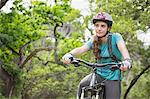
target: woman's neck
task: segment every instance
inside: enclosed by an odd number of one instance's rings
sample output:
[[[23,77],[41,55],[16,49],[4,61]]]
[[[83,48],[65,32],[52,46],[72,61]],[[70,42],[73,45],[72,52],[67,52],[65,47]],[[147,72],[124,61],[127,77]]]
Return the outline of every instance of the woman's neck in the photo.
[[[100,38],[103,43],[107,42],[108,36],[109,35],[104,36],[106,37]]]

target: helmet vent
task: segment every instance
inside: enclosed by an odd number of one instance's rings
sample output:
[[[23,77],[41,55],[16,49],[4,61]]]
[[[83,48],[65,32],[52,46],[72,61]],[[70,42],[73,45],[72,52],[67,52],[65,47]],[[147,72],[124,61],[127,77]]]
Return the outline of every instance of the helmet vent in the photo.
[[[105,13],[100,12],[102,13],[100,13],[97,15],[97,19],[104,19],[105,21],[106,17],[104,14]]]

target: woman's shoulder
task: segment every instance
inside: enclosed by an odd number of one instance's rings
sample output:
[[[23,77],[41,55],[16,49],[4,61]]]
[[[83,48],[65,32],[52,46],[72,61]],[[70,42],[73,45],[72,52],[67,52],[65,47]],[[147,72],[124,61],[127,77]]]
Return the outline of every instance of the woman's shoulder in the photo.
[[[123,40],[122,35],[119,33],[112,33],[112,39],[116,41],[117,42],[121,40]]]
[[[112,36],[116,37],[119,36],[123,36],[119,33],[112,33],[111,32]]]

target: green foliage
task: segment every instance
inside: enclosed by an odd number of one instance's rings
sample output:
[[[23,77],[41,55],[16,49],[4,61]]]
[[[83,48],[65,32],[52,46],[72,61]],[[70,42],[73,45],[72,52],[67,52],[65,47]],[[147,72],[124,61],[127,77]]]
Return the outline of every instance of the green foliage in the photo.
[[[31,40],[35,40],[42,36],[42,34],[39,29],[42,26],[37,26],[39,25],[34,23],[37,23],[37,20],[34,20],[32,19],[28,16],[26,16],[20,15],[14,12],[14,13],[5,14],[1,14],[1,17],[0,24],[4,26],[3,27],[0,31],[1,33],[1,42],[3,43],[3,47],[4,45],[7,46],[5,45],[11,46],[15,46],[17,48],[21,47],[23,45],[27,42]],[[5,37],[8,37],[6,40]],[[5,39],[5,43],[4,41]]]
[[[0,39],[1,37],[0,41],[0,45],[2,48],[5,47],[6,44],[10,43],[10,40],[11,42],[13,38],[10,36],[6,34],[0,34]]]
[[[19,75],[20,71],[21,72],[18,66],[15,65],[17,64],[11,63],[13,64],[8,63],[10,64],[5,63],[7,64],[4,64],[3,68],[7,71],[8,71],[10,75],[14,76],[14,77]]]
[[[22,84],[24,81],[23,72],[17,65],[13,63],[8,63],[10,64],[6,63],[2,66],[5,70],[6,71],[7,71],[10,76],[13,77],[14,81],[14,82],[16,85],[15,84],[16,89],[15,92],[16,90],[16,95],[19,95],[20,94],[20,90],[22,86]]]
[[[32,1],[32,5],[26,8],[20,2],[23,0],[15,0],[13,4],[12,12],[8,13],[0,12],[0,47],[0,57],[4,64],[3,66],[9,74],[15,77],[16,87],[17,93],[16,97],[24,96],[26,95],[30,98],[38,98],[71,99],[75,98],[77,87],[79,82],[85,75],[89,74],[91,70],[83,67],[79,67],[77,68],[72,65],[66,68],[64,66],[58,65],[55,59],[54,55],[55,55],[54,51],[48,52],[43,51],[39,53],[26,64],[25,65],[24,69],[20,69],[18,65],[19,57],[19,51],[21,47],[30,41],[34,41],[33,45],[31,44],[25,48],[24,54],[26,58],[31,52],[34,48],[34,46],[38,47],[42,47],[40,42],[42,37],[49,36],[53,36],[54,28],[58,23],[60,26],[64,23],[71,24],[71,28],[73,28],[73,31],[71,31],[71,36],[67,38],[60,32],[56,31],[58,43],[57,49],[58,59],[61,60],[62,56],[74,48],[82,46],[85,42],[84,41],[84,30],[87,29],[92,31],[91,26],[91,20],[94,14],[101,10],[105,11],[111,14],[113,18],[114,22],[112,29],[112,32],[118,32],[122,33],[124,38],[126,41],[128,49],[133,60],[134,61],[132,71],[131,69],[130,74],[126,73],[124,74],[125,78],[128,78],[130,82],[145,66],[149,64],[150,49],[145,49],[142,43],[137,40],[135,33],[135,29],[143,29],[147,26],[149,26],[149,21],[150,13],[148,3],[150,2],[147,0],[103,0],[99,1],[99,0],[94,1],[90,0],[90,5],[91,15],[84,17],[79,13],[81,12],[70,7],[70,0],[57,0],[53,6],[49,6],[44,2],[36,0]],[[149,72],[146,72],[140,79],[136,85],[132,89],[128,97],[130,99],[147,99],[150,90],[149,88],[150,82]],[[78,57],[88,61],[95,62],[92,51]],[[129,84],[130,83],[123,78],[122,86],[124,93]],[[45,39],[45,46],[49,46],[54,45],[54,41],[51,39]],[[4,98],[3,97],[0,93],[0,98]],[[84,21],[80,22],[82,18]],[[48,63],[45,65],[46,61]]]
[[[79,17],[80,11],[78,10],[71,10],[71,12],[65,16],[64,15],[63,21],[66,22],[70,22],[74,20],[74,19]]]
[[[0,92],[0,98],[3,99],[5,98]]]
[[[150,82],[149,83],[150,80],[148,76],[148,74],[146,74],[142,76],[140,80],[139,78],[139,80],[136,85],[135,85],[131,91],[130,96],[131,98],[130,99],[136,98],[139,99],[137,98],[141,99],[140,98],[144,99],[148,99],[149,98],[149,94],[150,88],[146,86],[149,86]]]

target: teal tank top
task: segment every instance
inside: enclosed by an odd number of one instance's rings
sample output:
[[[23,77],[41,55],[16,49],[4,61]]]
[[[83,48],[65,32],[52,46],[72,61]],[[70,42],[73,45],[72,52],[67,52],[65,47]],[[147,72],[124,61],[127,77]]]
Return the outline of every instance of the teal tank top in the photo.
[[[99,68],[96,69],[96,73],[102,77],[107,79],[110,80],[118,80],[120,78],[120,80],[122,80],[122,74],[120,72],[122,71],[118,70],[113,70],[115,71],[110,70],[110,66],[105,66],[107,67]],[[117,44],[118,42],[123,40],[122,36],[118,33],[111,33],[112,36],[111,41],[112,47],[112,51],[113,55],[115,55],[118,63],[119,62],[122,60],[122,55],[117,46]],[[111,58],[102,58],[99,60],[97,60],[97,63],[112,63],[112,58],[110,57],[108,49],[108,43],[106,42],[107,43],[102,43],[99,47],[99,48],[101,51],[101,53],[99,53],[101,57],[109,57]],[[93,41],[92,39],[90,40],[86,43],[90,50],[91,49],[92,51],[93,47]],[[120,77],[118,76],[120,75]]]

